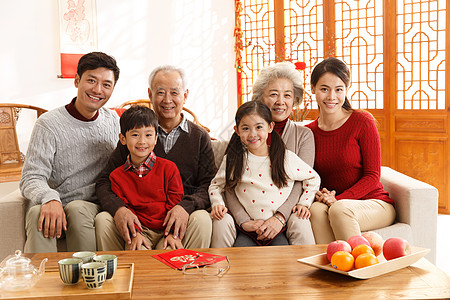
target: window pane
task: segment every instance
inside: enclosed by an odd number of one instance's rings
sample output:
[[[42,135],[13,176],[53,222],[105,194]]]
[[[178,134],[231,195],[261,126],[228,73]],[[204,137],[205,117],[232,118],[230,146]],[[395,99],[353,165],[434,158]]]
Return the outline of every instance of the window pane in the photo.
[[[398,94],[397,109],[445,109],[445,49],[446,1],[398,0],[398,7],[398,85],[397,96]]]
[[[305,103],[311,102],[311,95],[309,81],[309,76],[314,65],[323,59],[324,48],[323,47],[323,0],[311,0],[313,1],[303,0],[298,1],[292,0],[285,0],[285,22],[286,58],[296,62],[306,62],[306,68],[303,73],[305,89],[304,102],[299,108],[303,108]],[[312,101],[313,107],[317,108],[315,101]]]
[[[242,85],[243,103],[251,99],[251,90],[253,82],[257,77],[262,68],[275,62],[275,48],[274,25],[274,8],[272,0],[247,0],[242,2],[241,26],[243,34],[242,69]]]
[[[347,0],[344,2],[336,2],[336,57],[341,58],[349,65],[351,72],[351,86],[349,87],[348,96],[354,108],[369,109],[383,109],[383,0]]]

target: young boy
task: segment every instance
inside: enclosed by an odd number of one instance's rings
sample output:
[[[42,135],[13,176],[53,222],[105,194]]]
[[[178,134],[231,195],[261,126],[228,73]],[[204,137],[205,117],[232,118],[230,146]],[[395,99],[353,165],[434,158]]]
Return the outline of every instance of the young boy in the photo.
[[[120,119],[121,132],[119,136],[120,143],[127,146],[130,153],[125,164],[117,168],[110,174],[111,186],[114,193],[124,201],[127,206],[138,218],[142,225],[143,231],[136,227],[139,232],[132,239],[131,245],[127,245],[127,250],[154,249],[158,243],[164,236],[164,231],[163,223],[167,213],[171,209],[180,201],[184,194],[181,177],[178,169],[173,162],[156,156],[153,151],[157,140],[157,134],[158,120],[153,110],[144,106],[133,106],[124,112]],[[170,233],[165,239],[174,239]],[[120,233],[116,238],[121,239]]]

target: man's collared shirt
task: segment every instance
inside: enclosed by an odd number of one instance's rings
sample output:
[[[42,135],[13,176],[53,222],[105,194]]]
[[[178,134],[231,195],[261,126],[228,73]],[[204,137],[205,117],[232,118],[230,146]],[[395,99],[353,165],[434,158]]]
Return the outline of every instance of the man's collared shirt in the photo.
[[[185,114],[181,114],[182,116],[182,120],[178,126],[173,129],[170,133],[167,133],[162,127],[158,125],[158,143],[161,143],[163,147],[166,154],[168,153],[176,142],[182,131],[189,132],[188,127],[187,118],[183,115]]]
[[[139,165],[139,167],[136,167],[132,164],[130,154],[128,155],[126,163],[124,165],[124,170],[127,171],[131,171],[138,175],[140,177],[142,177],[148,174],[151,170],[155,162],[156,158],[156,156],[153,151],[152,151],[144,162]]]
[[[78,97],[74,97],[71,103],[67,104],[65,107],[71,116],[81,121],[87,122],[96,120],[99,115],[99,111],[97,110],[96,114],[90,119],[85,118],[76,108],[75,106],[75,102],[77,98]]]

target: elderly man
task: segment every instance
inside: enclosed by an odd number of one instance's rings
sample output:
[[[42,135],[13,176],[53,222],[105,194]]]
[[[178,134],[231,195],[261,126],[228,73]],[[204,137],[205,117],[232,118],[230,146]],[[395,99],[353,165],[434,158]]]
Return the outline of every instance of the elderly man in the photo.
[[[185,87],[184,72],[180,69],[170,66],[162,66],[157,68],[150,74],[148,94],[159,122],[158,131],[158,140],[154,150],[157,157],[161,157],[173,161],[177,166],[181,175],[185,194],[180,203],[169,211],[164,222],[165,234],[173,233],[175,241],[168,245],[164,238],[156,245],[155,249],[161,249],[169,246],[173,249],[186,248],[206,248],[210,245],[212,225],[210,216],[206,209],[211,208],[207,192],[210,183],[216,171],[210,138],[207,132],[187,119],[182,113],[183,106],[188,96],[188,91]],[[116,168],[124,164],[129,153],[128,149],[119,143],[116,149],[111,156],[108,164],[97,181],[96,189],[97,195],[105,212],[100,213],[96,218],[96,227],[97,245],[99,250],[120,250],[131,244],[130,234],[135,235],[137,230],[143,229],[137,217],[125,206],[123,201],[112,192],[109,174]],[[150,169],[152,168],[144,163],[135,169]]]
[[[32,133],[23,169],[20,187],[23,196],[31,201],[32,206],[26,214],[26,227],[27,239],[24,252],[57,252],[57,239],[65,235],[68,251],[96,250],[94,218],[100,210],[95,193],[95,181],[115,146],[118,139],[119,128],[117,113],[103,107],[110,97],[119,76],[119,69],[114,58],[100,52],[92,52],[83,56],[79,61],[74,83],[78,90],[77,96],[68,105],[60,107],[44,114],[37,120]]]

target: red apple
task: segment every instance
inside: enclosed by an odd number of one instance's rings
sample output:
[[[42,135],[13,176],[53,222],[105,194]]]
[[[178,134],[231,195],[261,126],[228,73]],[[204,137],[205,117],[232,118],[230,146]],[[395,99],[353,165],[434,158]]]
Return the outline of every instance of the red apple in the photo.
[[[407,255],[411,254],[411,248],[408,242],[404,239],[396,237],[395,237],[387,239],[384,243],[383,248],[383,254],[386,259],[386,260],[390,260]]]
[[[347,241],[350,245],[352,249],[359,245],[364,244],[368,246],[371,246],[368,240],[367,239],[360,235],[357,235],[350,237]]]
[[[374,250],[375,256],[379,256],[382,253],[384,240],[383,239],[379,234],[375,232],[370,231],[362,234],[363,237],[367,239],[367,240],[370,244],[371,248]]]
[[[341,240],[337,240],[328,244],[327,251],[327,257],[330,262],[331,262],[331,258],[334,253],[338,251],[343,251],[351,253],[351,246],[345,241]]]

